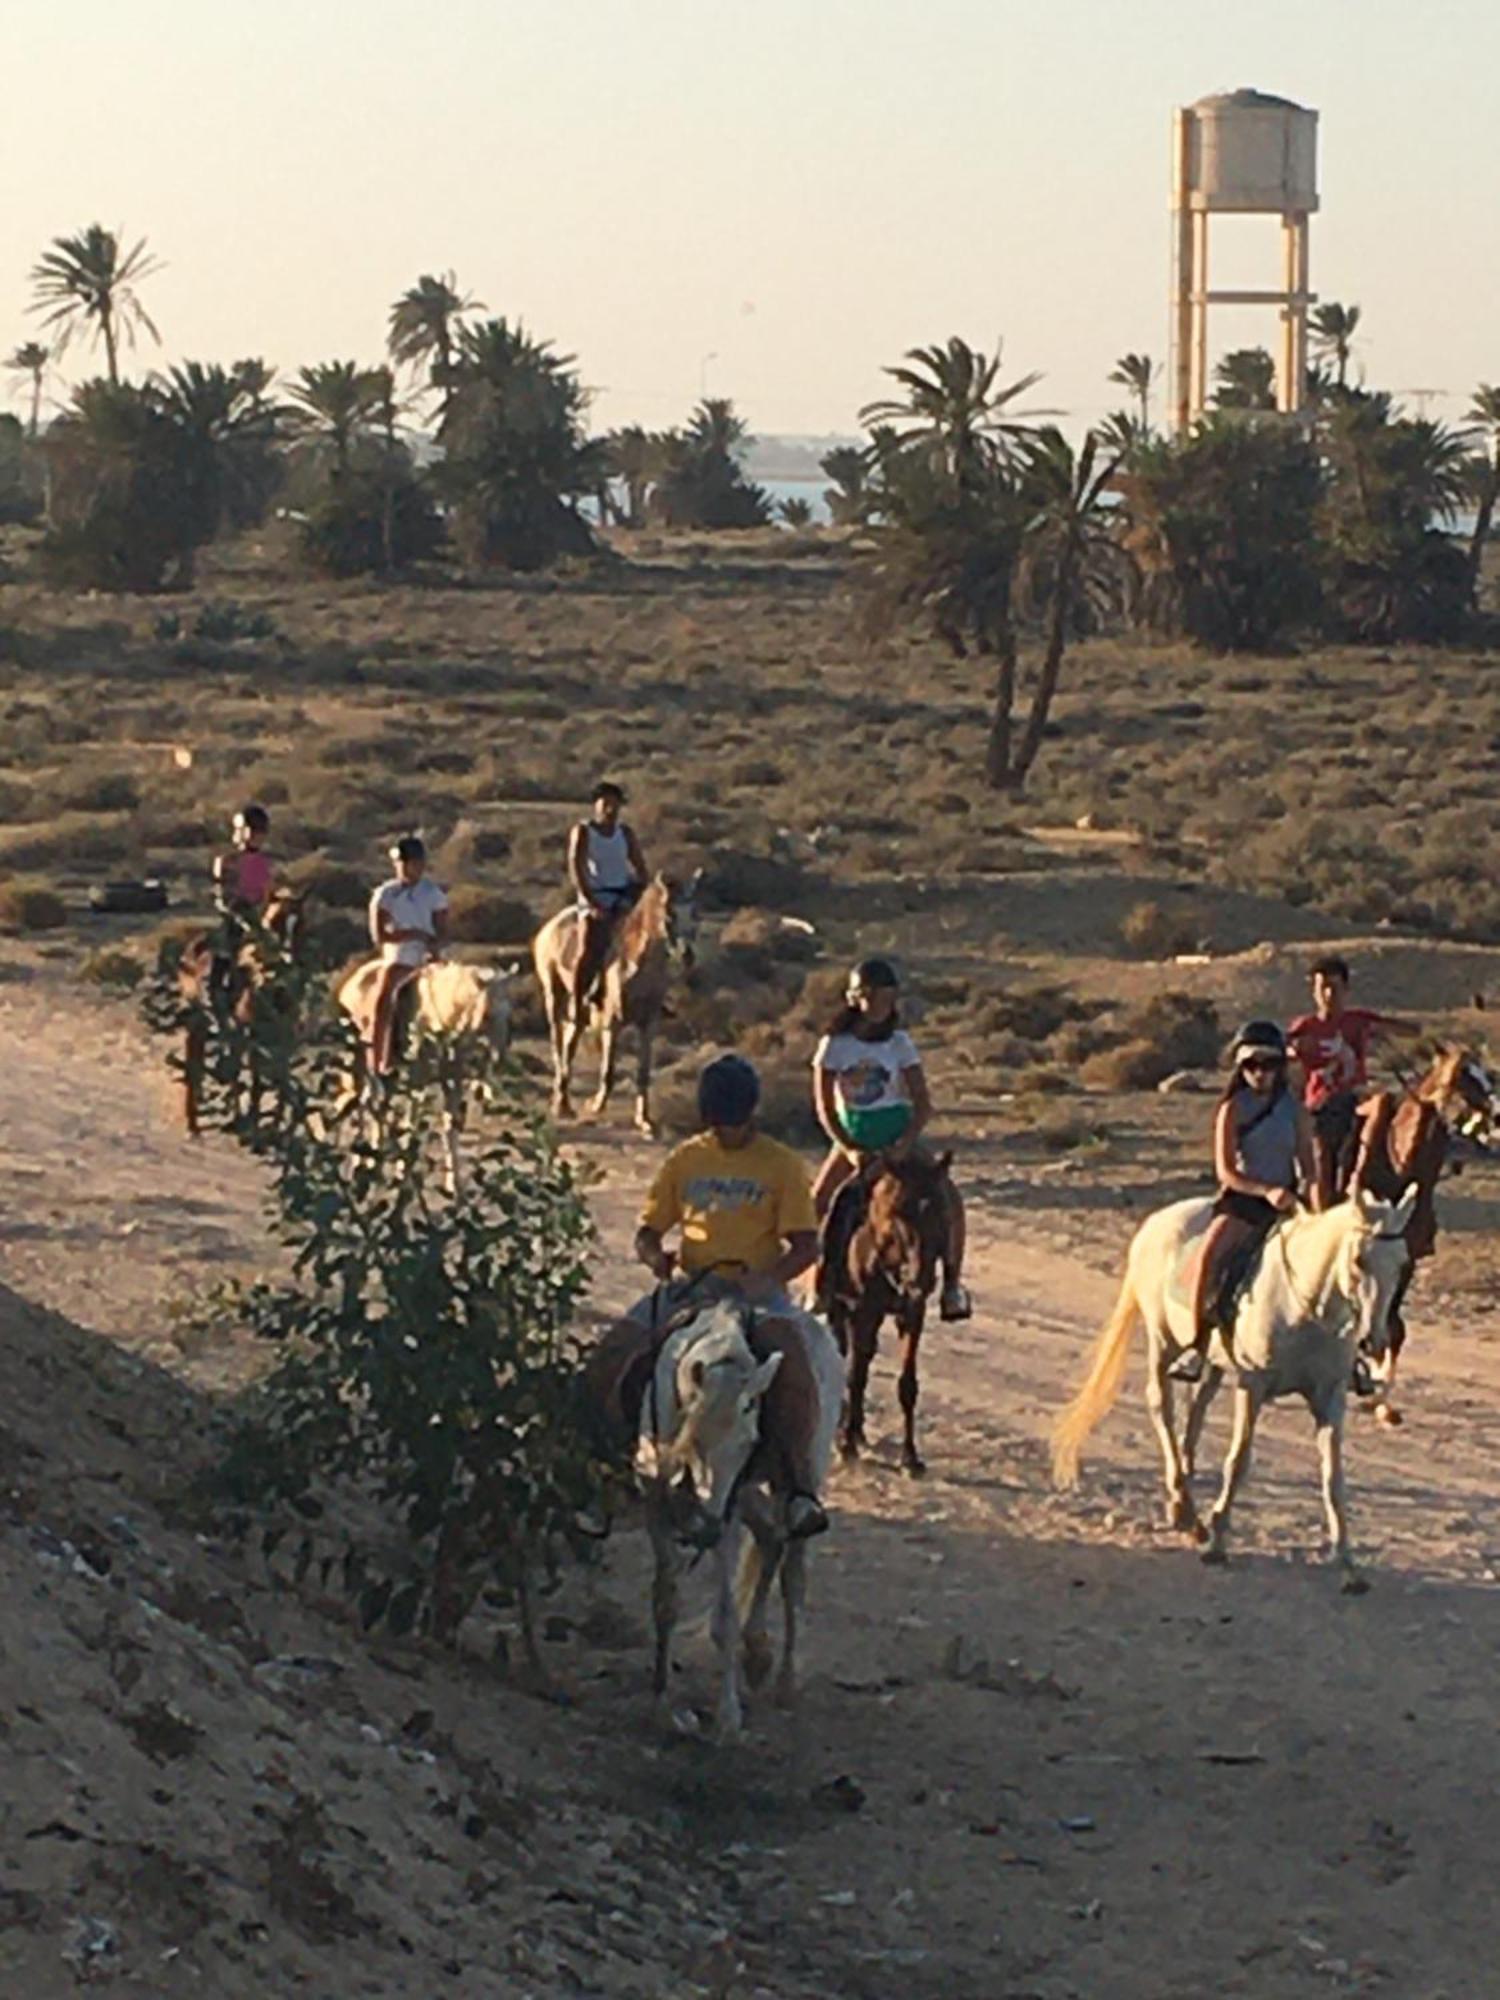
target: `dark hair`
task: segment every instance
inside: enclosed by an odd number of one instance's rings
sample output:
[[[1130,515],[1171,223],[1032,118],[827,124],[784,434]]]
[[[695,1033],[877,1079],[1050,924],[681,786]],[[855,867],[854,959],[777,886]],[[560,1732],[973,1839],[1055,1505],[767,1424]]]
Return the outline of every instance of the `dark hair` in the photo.
[[[426,861],[426,849],[424,841],[416,833],[409,833],[400,837],[394,844],[391,851],[392,858],[397,861]]]
[[[596,803],[609,798],[622,805],[626,802],[626,794],[622,785],[610,780],[602,780],[595,785],[591,794],[591,802]]]
[[[859,1031],[861,1039],[878,1042],[890,1039],[900,1025],[899,1009],[894,1007],[888,1017],[878,1024],[869,1024],[868,1031],[859,1030],[859,1024],[869,1021],[863,1010],[846,1001],[836,1014],[827,1031],[831,1036]],[[899,977],[891,961],[873,956],[860,962],[851,970],[848,983],[874,990],[899,991]]]
[[[1309,977],[1339,978],[1347,984],[1352,979],[1348,962],[1339,955],[1329,955],[1320,958],[1311,965]]]
[[[270,822],[268,813],[264,807],[256,803],[251,803],[238,810],[234,816],[235,821],[243,825],[249,830],[264,833],[269,831]]]
[[[699,1116],[705,1126],[730,1128],[747,1124],[756,1110],[760,1095],[760,1081],[754,1066],[743,1057],[729,1053],[712,1061],[701,1072],[698,1089]]]

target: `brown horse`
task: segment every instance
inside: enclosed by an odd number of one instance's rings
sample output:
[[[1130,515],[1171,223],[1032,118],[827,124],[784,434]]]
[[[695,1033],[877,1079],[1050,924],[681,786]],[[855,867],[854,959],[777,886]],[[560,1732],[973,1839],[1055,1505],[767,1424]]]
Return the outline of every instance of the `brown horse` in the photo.
[[[1417,1203],[1405,1231],[1409,1259],[1388,1312],[1389,1346],[1375,1414],[1382,1420],[1396,1425],[1403,1420],[1390,1399],[1397,1361],[1407,1333],[1402,1306],[1417,1264],[1433,1255],[1438,1235],[1434,1191],[1447,1159],[1453,1128],[1472,1130],[1483,1139],[1496,1113],[1495,1085],[1476,1056],[1464,1050],[1443,1050],[1421,1079],[1400,1092],[1382,1092],[1361,1105],[1359,1147],[1350,1185],[1392,1202],[1410,1185],[1417,1189]]]
[[[260,918],[261,934],[247,934],[226,967],[220,962],[219,937],[207,932],[187,940],[177,963],[176,982],[185,1020],[182,1105],[186,1131],[197,1136],[211,1018],[217,1017],[243,1031],[251,1040],[250,1106],[253,1112],[260,1096],[254,1051],[256,1035],[275,1025],[289,1029],[298,1004],[298,982],[294,975],[305,939],[305,895],[284,887],[273,891]]]
[[[918,1398],[918,1354],[928,1301],[934,1289],[947,1231],[947,1182],[953,1154],[936,1157],[917,1153],[882,1161],[864,1182],[865,1212],[826,1275],[823,1287],[834,1337],[848,1364],[847,1401],[840,1444],[845,1460],[854,1460],[866,1442],[864,1423],[867,1381],[882,1322],[893,1317],[902,1340],[898,1396],[904,1419],[902,1462],[907,1473],[918,1477],[926,1470],[915,1444],[915,1415]]]
[[[619,1032],[627,1025],[636,1030],[638,1046],[635,1122],[642,1133],[655,1135],[649,1104],[654,1033],[665,1004],[674,958],[690,971],[693,964],[697,922],[695,902],[702,870],[683,884],[658,874],[616,930],[602,976],[602,999],[591,1007],[599,1023],[601,1049],[599,1083],[589,1111],[602,1114],[613,1088]],[[553,1114],[558,1117],[571,1116],[570,1086],[572,1067],[592,1003],[579,1001],[576,978],[583,928],[576,909],[568,909],[551,918],[534,939],[533,956],[547,1014],[554,1064]]]

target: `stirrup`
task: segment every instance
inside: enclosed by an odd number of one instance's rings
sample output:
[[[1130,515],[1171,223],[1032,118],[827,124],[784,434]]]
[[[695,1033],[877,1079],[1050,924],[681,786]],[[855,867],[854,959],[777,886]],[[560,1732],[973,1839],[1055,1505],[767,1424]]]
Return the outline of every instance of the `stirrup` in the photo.
[[[972,1318],[972,1300],[967,1288],[961,1283],[955,1281],[943,1287],[940,1299],[940,1319],[945,1322],[960,1322]]]
[[[1205,1371],[1207,1358],[1203,1348],[1194,1345],[1187,1348],[1170,1363],[1166,1372],[1171,1380],[1194,1384],[1200,1381]]]
[[[791,1496],[787,1504],[787,1532],[790,1540],[808,1539],[827,1531],[830,1524],[828,1515],[820,1500],[813,1493],[798,1491]]]

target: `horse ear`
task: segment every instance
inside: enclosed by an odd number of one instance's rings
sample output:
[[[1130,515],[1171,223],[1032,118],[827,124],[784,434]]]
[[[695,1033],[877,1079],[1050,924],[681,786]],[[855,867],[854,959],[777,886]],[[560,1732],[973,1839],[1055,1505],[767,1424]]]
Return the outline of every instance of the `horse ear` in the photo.
[[[749,1393],[758,1398],[765,1394],[774,1379],[784,1357],[781,1351],[775,1351],[769,1355],[756,1371],[751,1380]]]

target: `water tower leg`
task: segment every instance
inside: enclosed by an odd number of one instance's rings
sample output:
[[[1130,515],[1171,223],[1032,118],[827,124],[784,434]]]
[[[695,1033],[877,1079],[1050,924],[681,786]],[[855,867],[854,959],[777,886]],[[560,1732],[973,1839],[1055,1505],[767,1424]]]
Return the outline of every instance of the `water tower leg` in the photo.
[[[1190,417],[1195,419],[1203,414],[1207,403],[1208,368],[1208,213],[1200,210],[1192,213],[1191,288],[1191,356]]]
[[[1174,115],[1172,359],[1172,428],[1176,436],[1186,435],[1191,421],[1191,365],[1193,322],[1191,300],[1194,287],[1192,214],[1187,204],[1191,139],[1189,113],[1179,109]]]

